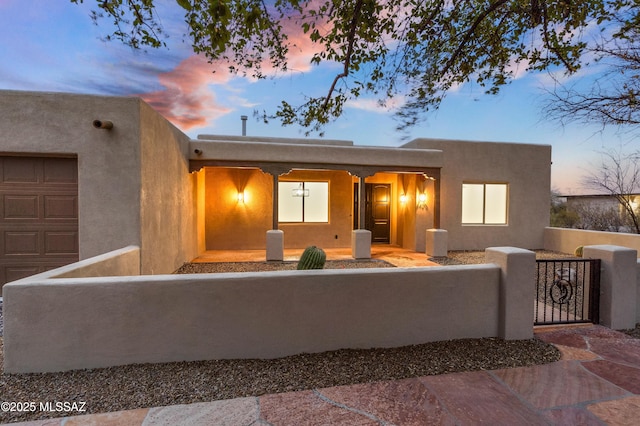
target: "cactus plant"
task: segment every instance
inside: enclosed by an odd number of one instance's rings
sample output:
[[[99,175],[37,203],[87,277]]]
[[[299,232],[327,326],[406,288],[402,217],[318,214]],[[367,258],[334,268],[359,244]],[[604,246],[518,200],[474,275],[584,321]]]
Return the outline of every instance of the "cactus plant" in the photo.
[[[583,246],[579,246],[575,249],[574,254],[577,257],[583,257]]]
[[[308,246],[304,251],[298,263],[297,268],[299,270],[319,269],[323,269],[326,259],[326,255],[323,249],[314,246]]]

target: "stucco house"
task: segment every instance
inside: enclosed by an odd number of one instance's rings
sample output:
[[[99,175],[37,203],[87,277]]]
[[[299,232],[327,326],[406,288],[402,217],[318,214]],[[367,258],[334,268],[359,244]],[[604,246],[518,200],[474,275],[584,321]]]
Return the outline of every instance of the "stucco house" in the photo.
[[[139,98],[8,91],[0,91],[0,213],[0,284],[131,245],[140,246],[142,274],[166,274],[208,250],[266,249],[268,259],[270,249],[293,248],[303,248],[312,244],[325,248],[350,247],[364,234],[368,244],[390,244],[424,253],[430,229],[446,230],[448,250],[482,249],[492,246],[513,246],[534,249],[544,247],[544,229],[549,223],[551,146],[545,145],[417,139],[398,147],[366,146],[366,141],[299,139],[204,135],[192,140]]]

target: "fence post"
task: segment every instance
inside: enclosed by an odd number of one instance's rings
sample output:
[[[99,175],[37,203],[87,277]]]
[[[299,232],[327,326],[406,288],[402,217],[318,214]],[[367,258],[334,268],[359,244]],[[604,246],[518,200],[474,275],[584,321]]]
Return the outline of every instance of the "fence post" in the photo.
[[[535,292],[535,253],[528,250],[512,247],[494,247],[485,249],[485,263],[493,263],[499,266],[501,270],[500,277],[499,327],[498,336],[506,340],[533,339],[533,327]]]
[[[617,330],[634,328],[636,323],[637,283],[636,279],[637,261],[637,251],[629,248],[611,245],[584,246],[583,257],[588,258],[601,259],[602,269],[600,287],[600,323],[609,328]]]

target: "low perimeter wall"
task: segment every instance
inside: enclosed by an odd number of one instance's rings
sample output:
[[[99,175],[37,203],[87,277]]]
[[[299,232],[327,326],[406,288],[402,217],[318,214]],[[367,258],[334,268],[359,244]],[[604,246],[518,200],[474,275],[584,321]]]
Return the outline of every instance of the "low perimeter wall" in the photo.
[[[574,253],[575,249],[580,246],[597,245],[612,245],[630,248],[640,254],[640,234],[595,231],[564,228],[546,227],[544,233],[544,249],[565,253]]]
[[[393,347],[459,338],[502,337],[509,339],[524,339],[533,337],[533,252],[513,248],[487,249],[489,264],[445,267],[295,271],[244,273],[76,278],[50,278],[39,276],[4,285],[4,370],[9,373],[58,371],[138,363],[240,358],[272,358],[307,352],[318,352],[343,348]]]

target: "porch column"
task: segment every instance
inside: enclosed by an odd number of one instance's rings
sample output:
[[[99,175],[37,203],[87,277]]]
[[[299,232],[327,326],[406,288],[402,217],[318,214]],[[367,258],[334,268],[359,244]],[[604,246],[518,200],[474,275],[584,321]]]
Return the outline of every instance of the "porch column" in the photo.
[[[358,229],[362,230],[365,229],[366,211],[365,205],[366,201],[365,181],[365,177],[359,177],[358,194]]]
[[[277,230],[279,225],[278,220],[279,213],[278,208],[279,189],[278,186],[279,179],[279,175],[273,173],[272,178],[273,182],[272,199],[272,230]]]
[[[272,229],[267,231],[266,240],[266,261],[282,261],[284,258],[284,232],[278,229],[278,184],[280,175],[289,173],[292,169],[280,166],[268,166],[260,168],[262,171],[272,176]]]
[[[434,223],[433,227],[436,229],[440,229],[440,204],[441,190],[441,186],[440,169],[437,173],[434,180]]]
[[[351,245],[352,257],[356,259],[367,259],[371,258],[371,232],[365,229],[366,209],[366,196],[365,181],[366,177],[371,176],[375,174],[375,170],[359,169],[356,170],[352,169],[347,170],[350,175],[359,177],[358,190],[358,220],[357,229],[352,231]]]

